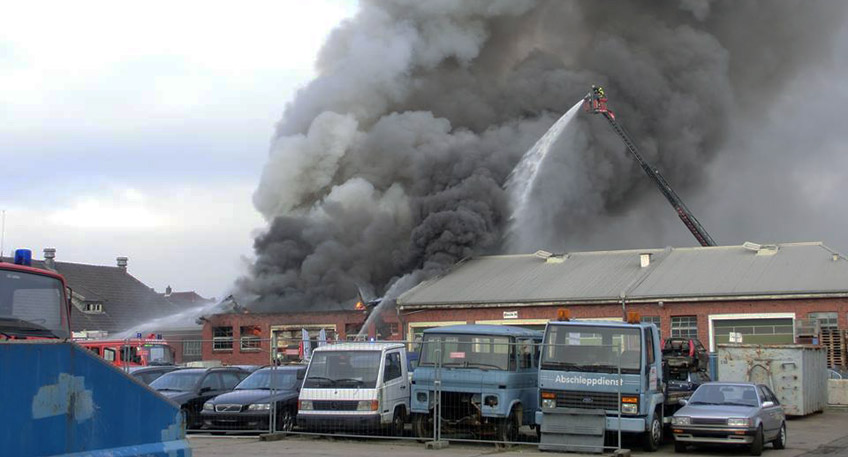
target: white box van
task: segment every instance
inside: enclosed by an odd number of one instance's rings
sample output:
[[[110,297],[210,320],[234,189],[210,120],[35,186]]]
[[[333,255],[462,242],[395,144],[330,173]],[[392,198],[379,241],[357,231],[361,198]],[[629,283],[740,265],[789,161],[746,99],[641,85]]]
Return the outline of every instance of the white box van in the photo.
[[[409,416],[409,383],[407,355],[404,345],[399,343],[342,343],[316,348],[311,356],[298,401],[298,425],[310,431],[320,432],[336,430],[363,432],[386,428],[398,436],[402,435],[404,424]]]

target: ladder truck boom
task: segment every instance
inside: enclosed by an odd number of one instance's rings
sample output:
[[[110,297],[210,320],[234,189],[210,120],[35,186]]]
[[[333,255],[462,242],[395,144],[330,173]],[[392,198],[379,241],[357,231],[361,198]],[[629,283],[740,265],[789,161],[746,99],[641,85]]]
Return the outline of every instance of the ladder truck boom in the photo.
[[[657,169],[647,162],[639,152],[636,146],[622,126],[618,123],[613,112],[607,108],[607,100],[603,88],[599,86],[593,86],[592,91],[588,93],[584,99],[584,111],[603,115],[617,135],[622,139],[629,151],[635,158],[643,170],[656,185],[675,210],[684,224],[702,246],[716,246],[715,242]]]

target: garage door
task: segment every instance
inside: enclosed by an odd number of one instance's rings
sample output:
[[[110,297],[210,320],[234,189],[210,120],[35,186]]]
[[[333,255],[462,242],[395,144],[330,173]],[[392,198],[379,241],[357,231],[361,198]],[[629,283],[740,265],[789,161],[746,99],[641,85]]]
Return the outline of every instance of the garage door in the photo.
[[[746,319],[714,320],[713,323],[715,344],[729,343],[729,335],[732,332],[740,333],[744,336],[742,342],[746,344],[794,344],[793,318],[762,318],[760,319]]]

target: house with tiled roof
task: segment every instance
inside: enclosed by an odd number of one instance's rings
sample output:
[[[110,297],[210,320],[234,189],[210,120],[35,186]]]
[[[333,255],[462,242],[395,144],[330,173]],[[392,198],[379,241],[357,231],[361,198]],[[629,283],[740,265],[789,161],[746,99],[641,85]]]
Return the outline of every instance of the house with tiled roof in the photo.
[[[72,292],[71,330],[78,334],[83,332],[105,336],[113,335],[125,331],[131,331],[133,327],[156,318],[161,318],[179,311],[179,307],[130,274],[127,269],[128,261],[127,257],[117,257],[115,266],[95,265],[56,261],[56,248],[44,248],[44,260],[32,260],[33,267],[55,271],[64,276]]]

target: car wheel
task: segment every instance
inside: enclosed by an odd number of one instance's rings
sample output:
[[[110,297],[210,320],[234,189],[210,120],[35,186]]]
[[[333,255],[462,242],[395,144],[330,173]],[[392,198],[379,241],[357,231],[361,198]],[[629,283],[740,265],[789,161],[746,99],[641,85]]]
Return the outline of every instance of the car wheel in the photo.
[[[775,449],[784,449],[786,446],[786,442],[787,438],[786,433],[786,427],[785,422],[782,423],[778,434],[775,440],[772,442]]]
[[[754,440],[751,445],[750,450],[750,454],[753,456],[759,456],[762,454],[764,442],[763,429],[761,424],[755,433]]]
[[[674,449],[675,453],[686,453],[687,449],[687,445],[685,442],[676,440],[674,442]]]
[[[412,423],[413,432],[417,438],[432,438],[433,434],[433,419],[431,414],[413,414]]]
[[[655,411],[648,430],[644,438],[643,449],[647,452],[653,452],[657,451],[662,442],[662,429],[663,427],[659,417],[659,412]]]
[[[289,432],[293,430],[295,423],[295,418],[290,408],[284,408],[278,415],[276,422],[276,430],[280,432]]]
[[[508,416],[500,421],[496,425],[496,440],[505,443],[517,441],[518,435],[518,424],[514,408]]]

